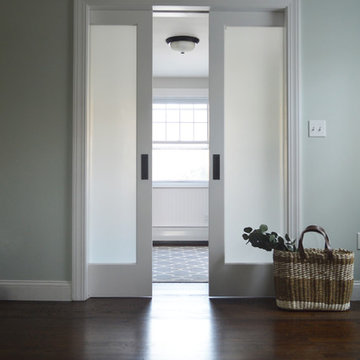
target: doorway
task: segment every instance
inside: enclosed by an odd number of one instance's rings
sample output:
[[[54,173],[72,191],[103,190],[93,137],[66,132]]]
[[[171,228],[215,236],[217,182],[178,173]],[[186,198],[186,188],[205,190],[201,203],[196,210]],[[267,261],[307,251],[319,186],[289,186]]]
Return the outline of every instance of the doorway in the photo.
[[[153,246],[153,283],[208,283],[208,193],[209,171],[209,128],[208,95],[208,12],[154,11],[153,18],[153,114],[152,190],[153,228],[152,234]],[[197,39],[195,46],[191,51],[173,50],[166,41],[173,36],[186,36]]]
[[[152,99],[151,94],[152,72],[151,59],[152,33],[152,16],[148,6],[134,4],[134,11],[128,11],[128,5],[120,1],[108,5],[96,0],[75,0],[74,92],[73,209],[73,300],[82,300],[95,295],[89,291],[89,284],[101,287],[96,296],[151,296],[151,271],[149,276],[151,265],[151,245],[147,240],[151,231],[151,220],[147,221],[150,211],[152,186],[141,177],[136,179],[138,194],[142,194],[141,199],[137,201],[137,221],[136,262],[125,264],[110,264],[105,267],[89,263],[87,252],[89,242],[88,233],[88,220],[90,136],[88,113],[88,45],[87,40],[90,24],[117,24],[137,27],[137,71],[138,119],[141,124],[137,147],[137,175],[143,175],[142,170],[147,168],[141,155],[151,153],[152,141],[147,136],[151,131],[151,125],[148,121],[151,117]],[[287,202],[287,227],[291,238],[298,234],[299,212],[299,169],[298,66],[298,16],[299,6],[296,0],[275,0],[272,4],[272,11],[283,14],[286,27],[286,55],[287,75],[285,81],[287,85],[286,94],[287,103],[286,110],[288,127],[287,134],[287,194],[289,194]],[[219,287],[210,289],[210,295],[231,295],[254,296],[271,295],[271,289],[265,286],[268,282],[264,274],[270,272],[265,265],[252,266],[234,264],[224,267],[224,227],[215,221],[210,229],[210,243],[213,255],[210,265],[214,276],[213,281]],[[221,7],[232,11],[226,14],[212,10],[213,26],[210,20],[210,36],[212,43],[221,46],[210,51],[211,75],[210,98],[212,117],[214,121],[220,121],[223,115],[222,92],[221,86],[223,73],[222,54],[223,35],[224,26],[236,25],[244,10],[254,11],[265,20],[269,18],[267,13],[261,13],[261,9],[270,10],[265,1],[254,6],[240,2],[235,6],[232,2],[224,1]],[[214,168],[211,162],[210,167],[210,219],[215,219],[223,216],[223,178],[218,182],[213,178]],[[216,139],[210,151],[210,159],[222,158],[223,144]],[[240,275],[236,282],[223,280],[229,272]],[[242,287],[249,282],[246,274],[251,272],[257,280],[249,284],[250,288]],[[122,268],[120,281],[113,270]],[[222,160],[219,164],[220,175],[224,173]],[[112,287],[106,288],[110,283],[116,283],[116,290]],[[94,279],[95,267],[98,272]]]

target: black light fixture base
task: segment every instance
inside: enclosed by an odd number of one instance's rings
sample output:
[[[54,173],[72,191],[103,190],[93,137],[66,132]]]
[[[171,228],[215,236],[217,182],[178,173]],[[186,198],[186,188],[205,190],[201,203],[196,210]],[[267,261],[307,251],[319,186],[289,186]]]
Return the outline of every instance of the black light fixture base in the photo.
[[[173,36],[166,39],[166,43],[169,44],[176,41],[185,41],[192,42],[196,44],[198,44],[200,40],[196,37],[183,35],[179,35],[177,36]]]

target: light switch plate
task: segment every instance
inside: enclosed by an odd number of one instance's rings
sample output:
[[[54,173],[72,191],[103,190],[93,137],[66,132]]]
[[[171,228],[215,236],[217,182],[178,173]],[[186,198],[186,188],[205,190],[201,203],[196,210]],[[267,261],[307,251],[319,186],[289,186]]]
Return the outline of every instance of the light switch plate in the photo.
[[[308,124],[309,128],[308,127],[309,133],[309,137],[326,137],[326,121],[324,120],[310,120]]]

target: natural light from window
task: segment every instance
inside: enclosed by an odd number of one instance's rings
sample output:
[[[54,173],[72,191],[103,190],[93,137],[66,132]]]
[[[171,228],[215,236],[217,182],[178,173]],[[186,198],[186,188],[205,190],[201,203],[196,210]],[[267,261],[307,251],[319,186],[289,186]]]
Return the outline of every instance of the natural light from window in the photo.
[[[186,103],[166,102],[158,102],[153,104],[153,182],[207,182],[209,177],[209,155],[208,132],[208,107],[207,102]]]

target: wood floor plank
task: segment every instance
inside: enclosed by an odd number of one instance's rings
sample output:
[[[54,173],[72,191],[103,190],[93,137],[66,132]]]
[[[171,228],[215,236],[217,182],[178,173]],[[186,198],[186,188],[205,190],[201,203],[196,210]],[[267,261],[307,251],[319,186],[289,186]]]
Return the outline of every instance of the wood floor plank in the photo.
[[[91,299],[86,302],[0,302],[0,359],[6,360],[29,359],[124,360],[192,360],[287,359],[360,359],[360,302],[353,302],[350,312],[295,312],[283,311],[276,308],[274,299],[237,299],[209,298],[203,295],[182,295],[177,292],[175,296],[161,295],[150,298],[122,299]]]

